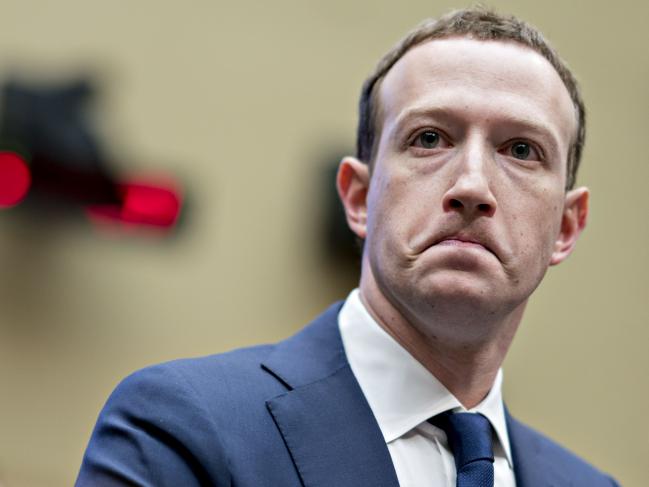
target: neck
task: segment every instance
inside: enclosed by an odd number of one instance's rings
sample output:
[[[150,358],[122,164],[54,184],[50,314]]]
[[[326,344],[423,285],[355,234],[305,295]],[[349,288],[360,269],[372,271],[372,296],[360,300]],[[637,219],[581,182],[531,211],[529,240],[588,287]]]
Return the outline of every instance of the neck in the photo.
[[[360,287],[362,301],[377,323],[444,385],[461,403],[465,408],[470,409],[478,405],[488,394],[505,357],[522,317],[526,302],[522,303],[510,312],[503,315],[481,314],[473,312],[451,316],[442,316],[431,314],[421,319],[408,318],[381,292],[373,279],[367,279],[364,271]],[[454,330],[470,330],[472,329],[489,330],[477,338],[468,338]]]

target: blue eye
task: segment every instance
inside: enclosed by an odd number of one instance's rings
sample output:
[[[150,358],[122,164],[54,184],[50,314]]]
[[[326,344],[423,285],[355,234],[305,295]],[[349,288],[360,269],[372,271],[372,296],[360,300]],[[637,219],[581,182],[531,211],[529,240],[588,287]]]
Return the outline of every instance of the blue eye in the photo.
[[[512,156],[518,159],[525,160],[530,156],[531,148],[529,144],[521,142],[517,142],[512,145],[510,150]]]
[[[434,131],[425,131],[418,135],[416,141],[416,145],[417,145],[423,148],[430,149],[434,148],[438,146],[440,139],[440,134]]]

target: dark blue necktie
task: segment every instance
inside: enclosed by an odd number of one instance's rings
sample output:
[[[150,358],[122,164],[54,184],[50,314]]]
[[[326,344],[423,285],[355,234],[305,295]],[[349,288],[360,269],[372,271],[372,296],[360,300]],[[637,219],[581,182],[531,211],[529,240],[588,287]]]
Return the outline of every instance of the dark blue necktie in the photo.
[[[455,459],[457,474],[456,487],[494,487],[494,475],[491,425],[483,415],[475,413],[444,413],[432,419],[431,422],[445,431]]]

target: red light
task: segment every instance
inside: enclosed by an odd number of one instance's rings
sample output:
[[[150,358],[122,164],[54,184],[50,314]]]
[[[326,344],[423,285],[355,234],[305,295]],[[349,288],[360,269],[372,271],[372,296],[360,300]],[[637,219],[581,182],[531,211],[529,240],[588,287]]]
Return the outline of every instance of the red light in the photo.
[[[157,228],[162,230],[173,228],[179,216],[182,204],[181,190],[171,181],[162,182],[157,178],[145,178],[126,182],[119,185],[122,196],[122,202],[120,206],[114,205],[94,205],[87,208],[87,213],[90,219],[101,228],[110,231],[111,229],[106,225],[115,224],[121,225],[121,230],[127,232],[139,227]]]
[[[0,208],[6,208],[14,206],[21,202],[27,194],[31,183],[31,175],[26,163],[18,154],[12,152],[0,151]]]
[[[124,194],[124,199],[122,209],[122,220],[126,222],[145,224],[162,227],[169,227],[174,224],[179,214],[180,206],[180,202],[179,198],[173,190],[162,187],[157,187],[144,184],[134,183],[128,183],[123,186]]]

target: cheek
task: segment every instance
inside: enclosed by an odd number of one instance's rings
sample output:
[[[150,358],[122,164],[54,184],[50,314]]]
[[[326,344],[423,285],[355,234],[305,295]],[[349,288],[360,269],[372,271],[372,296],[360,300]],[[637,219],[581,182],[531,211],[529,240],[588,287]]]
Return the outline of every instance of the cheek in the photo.
[[[393,184],[387,183],[384,184],[381,180],[373,181],[368,194],[367,222],[368,242],[371,246],[380,247],[391,244],[389,243],[395,239],[395,236],[402,232],[400,227],[402,222],[398,216],[399,212],[398,206],[402,199]]]
[[[387,240],[379,245],[390,245],[393,251],[395,245],[407,252],[420,239],[419,235],[428,228],[435,212],[434,203],[434,198],[429,188],[420,180],[392,175],[384,177],[377,174],[376,180],[372,181],[368,195],[368,239]]]
[[[543,273],[549,264],[549,263],[560,228],[562,207],[563,201],[561,197],[543,192],[533,194],[518,206],[519,210],[518,214],[512,216],[513,225],[511,227],[513,232],[512,241],[518,243],[516,251],[520,255],[525,264],[539,268]]]

